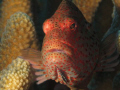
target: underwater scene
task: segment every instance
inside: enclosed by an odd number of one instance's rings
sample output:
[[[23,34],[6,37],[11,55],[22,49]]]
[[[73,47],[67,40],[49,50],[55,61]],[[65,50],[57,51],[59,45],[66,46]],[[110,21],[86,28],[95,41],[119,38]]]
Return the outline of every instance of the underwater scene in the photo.
[[[120,36],[120,0],[0,0],[0,90],[120,90]]]

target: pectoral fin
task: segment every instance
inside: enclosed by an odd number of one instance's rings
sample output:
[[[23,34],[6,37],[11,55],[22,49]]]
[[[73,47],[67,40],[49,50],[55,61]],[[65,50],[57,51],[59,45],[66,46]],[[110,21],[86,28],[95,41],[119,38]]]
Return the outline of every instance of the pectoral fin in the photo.
[[[116,70],[114,69],[119,63],[118,56],[119,58],[119,52],[118,51],[119,49],[118,46],[119,48],[118,43],[119,36],[118,38],[119,31],[117,31],[115,32],[110,34],[105,38],[103,38],[102,42],[101,40],[100,53],[99,62],[97,66],[96,71],[112,71]]]
[[[41,57],[41,52],[40,51],[29,48],[27,49],[21,50],[21,56],[20,57],[24,59],[29,61],[30,63],[34,65],[38,65],[42,63],[41,60],[42,62]]]
[[[43,66],[41,56],[41,52],[40,51],[29,48],[28,49],[22,50],[21,49],[21,54],[20,58],[22,58],[26,60],[31,64],[33,65],[31,66],[35,69],[38,69],[40,71],[35,72],[35,75],[39,76],[35,79],[38,81],[37,84],[40,84],[48,80],[49,78],[47,76]]]

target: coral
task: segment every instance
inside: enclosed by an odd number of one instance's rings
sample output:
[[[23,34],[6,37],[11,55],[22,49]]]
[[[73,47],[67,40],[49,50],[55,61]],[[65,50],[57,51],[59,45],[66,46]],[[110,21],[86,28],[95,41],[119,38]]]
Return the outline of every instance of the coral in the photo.
[[[30,10],[30,4],[31,6],[30,0],[3,0],[2,5],[1,9],[2,7],[1,13],[1,17],[0,22],[1,20],[0,25],[0,37],[2,37],[2,33],[4,32],[4,29],[6,25],[7,21],[10,17],[10,16],[16,12],[23,12],[29,15],[30,16],[32,16],[32,14]]]
[[[102,0],[99,5],[99,7],[98,7],[96,12],[95,13],[95,17],[94,15],[92,26],[93,24],[94,30],[96,30],[99,34],[98,35],[100,39],[103,37],[103,36],[107,31],[110,27],[112,22],[112,16],[113,8],[113,4],[111,0]]]
[[[118,0],[112,0],[114,5],[113,13],[113,17],[117,15],[114,14],[116,14],[116,10],[117,12],[120,16],[120,1]]]
[[[99,4],[99,2],[102,0],[73,0],[74,4],[79,8],[88,22],[92,22],[92,19],[97,8]]]
[[[114,5],[119,8],[120,6],[120,0],[113,0]]]
[[[30,66],[29,62],[20,58],[16,58],[18,59],[13,60],[11,64],[9,64],[7,68],[0,72],[1,74],[0,79],[0,83],[3,83],[1,84],[0,85],[0,90],[28,90],[29,87],[33,81],[34,78],[32,72],[33,71]]]
[[[19,52],[23,49],[30,48],[39,49],[40,45],[39,45],[35,30],[34,25],[32,21],[28,15],[24,13],[20,12],[16,12],[18,13],[13,14],[7,22],[7,24],[5,28],[5,32],[4,30],[1,40],[0,53],[0,70],[4,69],[6,67],[11,63],[13,59],[15,59],[22,54]]]

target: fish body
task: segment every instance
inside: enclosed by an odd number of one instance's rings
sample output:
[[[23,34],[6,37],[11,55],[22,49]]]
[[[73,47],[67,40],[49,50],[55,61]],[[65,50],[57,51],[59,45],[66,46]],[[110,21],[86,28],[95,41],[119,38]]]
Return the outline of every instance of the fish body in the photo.
[[[44,75],[42,76],[37,78],[39,84],[45,81],[46,80],[51,79],[66,85],[74,90],[73,88],[77,88],[79,89],[84,88],[85,85],[87,88],[87,85],[90,80],[90,78],[94,72],[99,71],[110,71],[114,70],[113,67],[115,67],[120,62],[117,61],[113,63],[112,61],[116,60],[120,54],[116,52],[116,42],[111,43],[109,40],[114,38],[116,34],[107,35],[108,37],[103,39],[102,41],[97,37],[98,33],[88,27],[89,26],[80,10],[71,2],[68,0],[63,0],[56,11],[52,17],[46,20],[43,24],[43,30],[45,34],[41,51],[32,50],[32,49],[23,50],[22,56],[23,58],[28,60],[32,65],[33,63],[33,68],[38,69],[43,69],[44,71],[37,72],[36,75]],[[111,54],[112,56],[114,58],[111,58]]]
[[[63,0],[58,9],[53,16],[45,21],[43,25],[43,30],[46,35],[45,35],[43,44],[42,49],[42,53],[43,63],[49,77],[53,79],[54,80],[59,81],[63,84],[66,84],[74,86],[77,84],[81,83],[82,81],[92,73],[96,65],[98,60],[99,50],[99,43],[95,31],[91,31],[88,29],[87,28],[86,21],[84,17],[77,7],[71,2],[66,0]],[[63,74],[64,78],[60,75]]]

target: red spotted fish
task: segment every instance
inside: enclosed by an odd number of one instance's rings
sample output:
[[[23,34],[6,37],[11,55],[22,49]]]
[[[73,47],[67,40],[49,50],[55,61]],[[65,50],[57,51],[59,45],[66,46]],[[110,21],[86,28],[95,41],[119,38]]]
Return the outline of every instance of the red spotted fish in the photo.
[[[75,90],[85,88],[89,82],[94,72],[99,71],[114,71],[114,67],[118,65],[119,61],[116,59],[119,57],[119,53],[117,51],[116,43],[114,40],[113,43],[109,43],[110,39],[112,39],[116,34],[109,35],[104,39],[102,41],[98,39],[98,33],[88,27],[89,25],[81,12],[73,3],[68,0],[63,0],[56,11],[52,17],[46,20],[43,24],[43,30],[45,34],[44,40],[43,41],[42,50],[40,51],[35,50],[31,49],[30,48],[22,51],[22,55],[21,57],[29,61],[35,69],[42,69],[43,71],[36,72],[38,84],[39,84],[49,79],[56,80],[54,81],[59,82],[62,84],[66,85],[72,89],[70,90]]]

